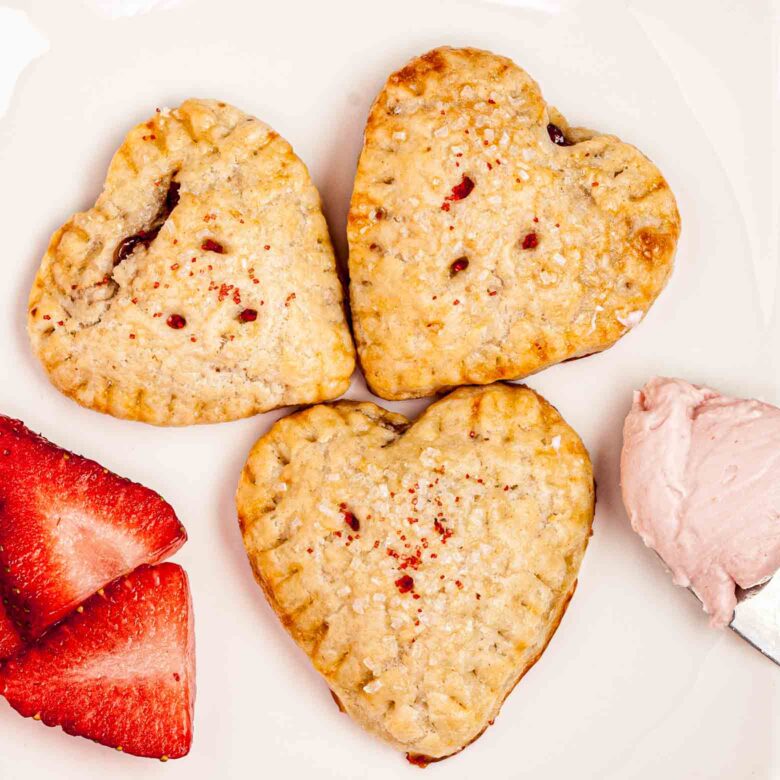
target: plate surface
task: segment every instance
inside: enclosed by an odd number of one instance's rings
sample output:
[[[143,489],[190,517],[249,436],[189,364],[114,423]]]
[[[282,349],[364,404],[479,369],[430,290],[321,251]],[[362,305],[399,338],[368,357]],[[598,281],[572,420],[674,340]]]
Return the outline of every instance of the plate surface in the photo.
[[[160,491],[174,504],[191,537],[176,558],[191,574],[197,623],[198,693],[195,747],[188,759],[163,765],[121,755],[19,718],[0,701],[0,776],[3,780],[179,778],[207,780],[217,777],[356,778],[401,778],[418,771],[339,714],[323,682],[282,630],[252,579],[236,524],[232,495],[249,446],[281,413],[215,426],[168,430],[112,419],[81,408],[52,389],[28,348],[24,327],[27,292],[50,234],[74,211],[92,205],[109,160],[128,128],[159,106],[174,106],[190,95],[224,99],[264,119],[293,143],[321,190],[337,248],[345,258],[344,223],[366,113],[388,73],[414,55],[440,44],[475,45],[507,55],[526,68],[571,122],[618,134],[656,161],[677,195],[684,225],[674,277],[643,323],[608,352],[547,370],[530,380],[582,435],[596,465],[599,493],[595,531],[572,606],[543,658],[507,701],[494,727],[460,756],[425,770],[430,777],[571,778],[610,780],[673,778],[777,778],[780,774],[780,685],[776,667],[729,631],[712,632],[695,599],[674,586],[654,556],[630,530],[619,497],[618,466],[622,422],[635,389],[654,373],[682,376],[730,392],[780,403],[780,330],[775,283],[778,260],[777,139],[777,82],[772,79],[772,2],[648,0],[467,2],[459,0],[396,0],[391,4],[221,1],[87,0],[80,2],[17,2],[0,8],[0,154],[2,217],[0,308],[0,409],[61,444]],[[423,401],[386,404],[410,416],[426,406]],[[371,398],[358,375],[348,396]]]

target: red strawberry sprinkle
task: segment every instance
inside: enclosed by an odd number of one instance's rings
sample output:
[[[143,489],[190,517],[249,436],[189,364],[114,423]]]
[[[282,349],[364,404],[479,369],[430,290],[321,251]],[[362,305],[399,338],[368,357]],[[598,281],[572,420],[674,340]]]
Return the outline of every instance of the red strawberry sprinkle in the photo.
[[[224,254],[225,250],[224,246],[219,242],[211,238],[207,238],[202,242],[201,247],[202,250],[212,252],[219,254]]]
[[[522,243],[522,247],[524,250],[535,249],[538,245],[538,237],[535,232],[531,232],[526,235],[523,239]]]
[[[409,575],[404,575],[394,582],[400,593],[404,594],[410,592],[414,586],[414,582],[413,578]]]
[[[456,185],[452,188],[451,194],[445,200],[452,201],[457,201],[462,200],[469,196],[475,186],[475,184],[471,178],[465,175],[464,175],[460,183]]]

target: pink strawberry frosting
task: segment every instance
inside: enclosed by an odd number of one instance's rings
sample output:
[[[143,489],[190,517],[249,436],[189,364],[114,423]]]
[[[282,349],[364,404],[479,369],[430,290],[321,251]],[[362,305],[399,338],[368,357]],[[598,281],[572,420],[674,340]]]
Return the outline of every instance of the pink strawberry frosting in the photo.
[[[758,401],[732,398],[681,380],[655,377],[635,393],[631,411],[625,421],[621,469],[623,500],[633,527],[647,545],[656,551],[670,568],[678,585],[691,587],[700,598],[713,626],[722,627],[730,623],[736,603],[735,584],[747,589],[771,576],[780,566],[780,409]]]

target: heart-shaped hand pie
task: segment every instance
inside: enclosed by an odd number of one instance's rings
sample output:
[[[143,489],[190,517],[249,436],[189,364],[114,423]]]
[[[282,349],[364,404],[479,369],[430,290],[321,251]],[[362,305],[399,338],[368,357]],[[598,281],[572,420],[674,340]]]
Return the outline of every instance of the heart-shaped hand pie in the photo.
[[[173,111],[164,110],[131,131],[111,163],[103,192],[92,209],[76,215],[54,234],[31,292],[28,327],[33,346],[56,387],[83,405],[121,417],[168,425],[229,420],[289,404],[309,403],[338,397],[348,386],[354,365],[353,345],[345,320],[335,261],[318,194],[305,167],[285,140],[263,123],[223,103],[191,99]]]
[[[253,448],[242,475],[236,499],[245,545],[258,581],[279,618],[322,675],[345,710],[362,725],[421,763],[452,755],[478,737],[496,715],[507,694],[542,653],[567,607],[590,533],[594,507],[592,468],[583,443],[552,406],[526,387],[499,384],[483,388],[461,388],[433,405],[414,423],[369,403],[344,402],[313,407],[280,420]]]
[[[642,318],[668,279],[680,227],[674,198],[659,170],[636,149],[613,137],[568,127],[564,119],[544,102],[537,84],[510,60],[477,50],[440,48],[418,58],[391,76],[371,109],[355,183],[348,225],[352,312],[360,359],[370,387],[384,399],[420,397],[450,386],[526,376],[548,365],[608,348]]]

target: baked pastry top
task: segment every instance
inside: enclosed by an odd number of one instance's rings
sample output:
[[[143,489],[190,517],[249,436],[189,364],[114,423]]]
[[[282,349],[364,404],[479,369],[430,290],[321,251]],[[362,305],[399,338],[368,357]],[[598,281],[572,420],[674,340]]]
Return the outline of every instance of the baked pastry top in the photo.
[[[581,441],[553,407],[528,387],[498,384],[482,388],[461,388],[431,406],[415,423],[370,403],[341,402],[316,406],[281,419],[252,448],[239,482],[237,505],[244,541],[255,576],[282,623],[313,662],[346,712],[366,728],[421,763],[452,755],[478,737],[496,715],[507,694],[542,653],[569,603],[590,533],[594,507],[594,489],[590,459]]]
[[[569,126],[558,112],[546,104],[536,83],[509,59],[474,49],[439,48],[415,59],[391,76],[371,109],[357,171],[348,224],[351,305],[360,360],[372,391],[387,400],[424,396],[452,386],[526,376],[548,365],[608,348],[641,320],[669,278],[680,225],[675,199],[659,170],[635,148],[612,136]]]
[[[333,399],[347,389],[354,366],[354,350],[343,311],[342,292],[320,199],[306,169],[286,141],[264,123],[222,102],[190,99],[175,110],[158,110],[154,117],[132,129],[111,162],[104,188],[92,209],[74,216],[53,235],[30,294],[28,328],[33,347],[55,386],[85,406],[120,417],[164,425],[225,421],[283,406]]]

